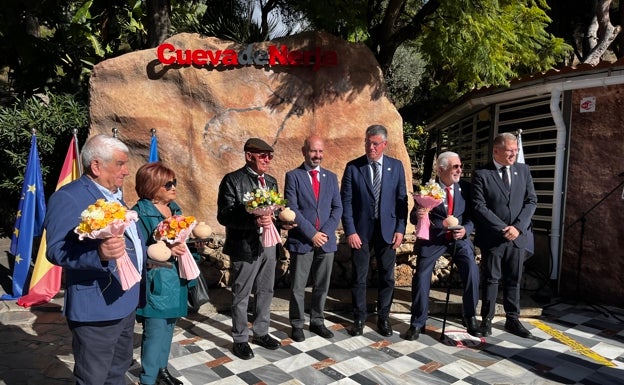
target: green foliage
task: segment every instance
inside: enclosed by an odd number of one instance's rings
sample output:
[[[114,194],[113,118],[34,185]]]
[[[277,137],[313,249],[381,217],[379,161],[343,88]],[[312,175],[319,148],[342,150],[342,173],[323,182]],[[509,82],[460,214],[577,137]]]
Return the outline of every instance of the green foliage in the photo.
[[[506,1],[484,0],[478,1],[448,0],[443,2],[433,18],[428,22],[423,35],[418,39],[421,44],[421,52],[428,62],[430,75],[434,81],[434,94],[449,95],[453,99],[472,89],[492,85],[507,85],[511,79],[551,68],[568,54],[571,48],[559,39],[547,33],[546,29],[551,20],[545,13],[545,2],[510,0]]]
[[[49,93],[35,95],[27,99],[17,100],[12,106],[0,107],[0,141],[3,145],[3,149],[0,153],[0,162],[3,166],[0,170],[0,193],[4,198],[0,204],[0,233],[11,231],[14,221],[28,156],[33,128],[36,131],[42,174],[46,196],[50,195],[55,189],[62,164],[74,129],[82,136],[86,136],[88,131],[88,112],[85,102],[70,95],[56,95]]]

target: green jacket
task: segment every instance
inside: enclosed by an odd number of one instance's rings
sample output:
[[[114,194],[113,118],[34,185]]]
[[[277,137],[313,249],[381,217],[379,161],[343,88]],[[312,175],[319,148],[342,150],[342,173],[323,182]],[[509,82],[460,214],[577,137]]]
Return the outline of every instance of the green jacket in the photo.
[[[188,307],[188,281],[179,277],[177,261],[172,258],[168,261],[172,263],[172,267],[160,267],[148,269],[146,287],[146,303],[144,307],[136,309],[138,318],[177,318],[186,316]],[[132,209],[137,212],[139,218],[138,227],[146,240],[146,247],[156,242],[153,237],[153,233],[159,223],[165,218],[148,199],[140,199]],[[181,209],[174,201],[168,205],[173,215],[182,215]]]

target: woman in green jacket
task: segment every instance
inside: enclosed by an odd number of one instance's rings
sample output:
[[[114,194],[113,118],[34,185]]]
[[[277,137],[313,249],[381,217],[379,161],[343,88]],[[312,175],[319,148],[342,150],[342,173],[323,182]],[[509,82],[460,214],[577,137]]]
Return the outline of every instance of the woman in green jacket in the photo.
[[[179,385],[183,383],[170,374],[167,367],[173,333],[177,319],[187,315],[188,281],[179,277],[178,263],[176,256],[183,254],[186,250],[184,243],[167,244],[171,251],[171,258],[164,263],[148,259],[148,266],[146,286],[146,303],[144,307],[137,309],[137,319],[143,326],[141,349],[141,358],[142,370],[140,376],[140,384]],[[153,236],[155,229],[160,222],[169,217],[182,214],[180,207],[175,203],[176,193],[176,181],[174,172],[158,161],[141,166],[137,172],[135,187],[139,200],[133,208],[139,215],[138,227],[147,241],[146,247],[156,242]]]

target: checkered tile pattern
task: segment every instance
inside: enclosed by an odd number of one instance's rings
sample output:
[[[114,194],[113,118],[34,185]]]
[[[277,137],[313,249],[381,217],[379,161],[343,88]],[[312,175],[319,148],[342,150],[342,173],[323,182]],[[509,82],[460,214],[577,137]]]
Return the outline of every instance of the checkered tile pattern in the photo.
[[[347,332],[351,324],[349,314],[327,313],[326,326],[334,331],[335,337],[328,340],[305,330],[306,341],[294,342],[289,337],[290,329],[287,312],[273,313],[270,334],[282,342],[282,348],[273,351],[251,344],[255,357],[247,361],[238,359],[231,351],[231,319],[226,314],[196,315],[179,321],[173,343],[169,369],[171,373],[189,385],[230,384],[468,384],[476,385],[495,384],[624,384],[624,314],[621,310],[589,306],[557,304],[544,309],[540,322],[576,341],[574,347],[563,343],[525,319],[523,323],[533,334],[533,338],[525,339],[507,333],[504,329],[504,318],[494,318],[492,337],[478,339],[468,335],[458,319],[449,319],[446,325],[444,338],[440,338],[442,319],[429,318],[426,333],[415,341],[402,340],[401,336],[408,328],[409,314],[391,314],[391,322],[395,332],[392,337],[383,337],[377,333],[375,315],[368,318],[363,336],[351,337]],[[606,359],[612,366],[596,361],[587,355],[588,351]],[[141,369],[138,361],[131,369],[130,374],[135,381]],[[140,349],[135,349],[135,359],[140,360]],[[577,352],[579,346],[585,347],[585,351]]]

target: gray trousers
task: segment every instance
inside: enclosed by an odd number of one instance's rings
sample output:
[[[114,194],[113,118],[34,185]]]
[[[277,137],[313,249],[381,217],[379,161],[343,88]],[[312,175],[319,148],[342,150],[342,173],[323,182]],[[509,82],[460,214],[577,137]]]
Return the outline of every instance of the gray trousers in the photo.
[[[292,253],[290,266],[291,272],[291,294],[289,306],[289,317],[291,325],[296,328],[303,328],[305,321],[304,307],[305,291],[309,275],[312,274],[313,284],[310,311],[310,325],[322,325],[324,322],[324,307],[331,279],[331,275],[334,257],[334,253],[324,253],[320,248],[304,254]]]
[[[274,284],[276,264],[276,246],[265,248],[262,254],[252,261],[235,261],[232,265],[232,305],[231,309],[232,315],[232,336],[235,343],[248,342],[249,331],[248,326],[248,308],[249,298],[253,290],[255,306],[254,310],[253,335],[259,337],[268,334],[270,319],[270,309],[274,291]]]

